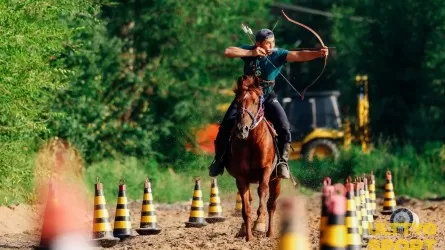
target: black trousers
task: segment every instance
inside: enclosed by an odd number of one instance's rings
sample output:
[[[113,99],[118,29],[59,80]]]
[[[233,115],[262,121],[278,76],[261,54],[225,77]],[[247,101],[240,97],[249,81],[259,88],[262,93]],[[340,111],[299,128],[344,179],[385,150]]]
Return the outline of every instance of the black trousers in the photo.
[[[278,135],[278,143],[280,151],[282,151],[283,145],[291,142],[291,138],[290,125],[286,114],[283,108],[277,99],[275,93],[271,93],[266,97],[264,105],[265,105],[265,114],[266,118],[272,123]],[[216,140],[216,157],[221,157],[221,155],[228,146],[230,134],[232,130],[235,125],[237,114],[237,104],[235,99],[229,107],[221,123]]]

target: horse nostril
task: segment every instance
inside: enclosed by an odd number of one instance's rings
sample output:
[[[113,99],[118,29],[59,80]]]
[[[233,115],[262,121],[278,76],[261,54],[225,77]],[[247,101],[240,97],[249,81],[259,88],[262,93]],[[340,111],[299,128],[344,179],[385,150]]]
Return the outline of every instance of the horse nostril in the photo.
[[[244,126],[243,130],[245,131],[243,132],[248,132],[249,131],[249,127],[248,126]]]
[[[238,131],[242,131],[242,125],[241,124],[237,124],[237,127]]]

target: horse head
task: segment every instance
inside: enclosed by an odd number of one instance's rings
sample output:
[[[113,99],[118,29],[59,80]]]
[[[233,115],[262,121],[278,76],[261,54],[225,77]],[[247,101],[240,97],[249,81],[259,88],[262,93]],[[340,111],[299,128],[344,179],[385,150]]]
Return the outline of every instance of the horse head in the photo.
[[[262,90],[260,86],[260,82],[258,78],[254,76],[244,75],[239,77],[237,83],[237,87],[235,91],[238,109],[236,122],[235,131],[236,136],[240,139],[247,139],[250,131],[254,129],[264,117],[264,113],[263,102],[264,102]]]

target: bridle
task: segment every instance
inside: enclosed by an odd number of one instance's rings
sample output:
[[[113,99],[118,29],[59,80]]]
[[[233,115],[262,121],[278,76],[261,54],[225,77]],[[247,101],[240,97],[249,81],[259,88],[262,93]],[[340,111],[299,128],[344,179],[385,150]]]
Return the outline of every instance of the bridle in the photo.
[[[249,126],[249,131],[250,131],[256,128],[260,122],[264,119],[264,97],[265,96],[261,95],[258,109],[258,111],[255,116],[250,111],[245,108],[244,101],[240,111],[239,118],[240,116],[241,118],[245,111],[246,112],[252,120],[252,123],[250,127]],[[244,96],[243,100],[246,98],[247,92]]]

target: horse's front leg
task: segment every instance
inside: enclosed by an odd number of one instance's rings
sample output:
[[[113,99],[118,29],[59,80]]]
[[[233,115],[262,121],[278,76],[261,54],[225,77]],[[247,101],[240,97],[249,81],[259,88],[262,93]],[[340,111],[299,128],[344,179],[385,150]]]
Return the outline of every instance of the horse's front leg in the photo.
[[[257,212],[257,217],[258,215],[255,225],[254,230],[261,232],[266,232],[266,222],[265,224],[266,216],[266,207],[265,202],[266,204],[266,198],[269,192],[269,179],[267,173],[265,173],[259,183],[258,189],[259,201],[259,206]]]
[[[269,237],[274,237],[274,222],[273,218],[275,210],[276,210],[277,200],[280,194],[281,186],[281,180],[280,178],[276,178],[269,183],[269,198],[267,203],[267,207],[269,216],[269,223],[268,230],[266,236]]]
[[[253,238],[252,231],[251,207],[249,198],[250,198],[249,184],[248,181],[244,180],[238,180],[238,178],[236,182],[237,184],[238,190],[240,194],[243,206],[242,209],[242,215],[244,223],[241,227],[240,231],[237,236],[244,236],[245,233],[246,241],[252,240],[251,239]]]

